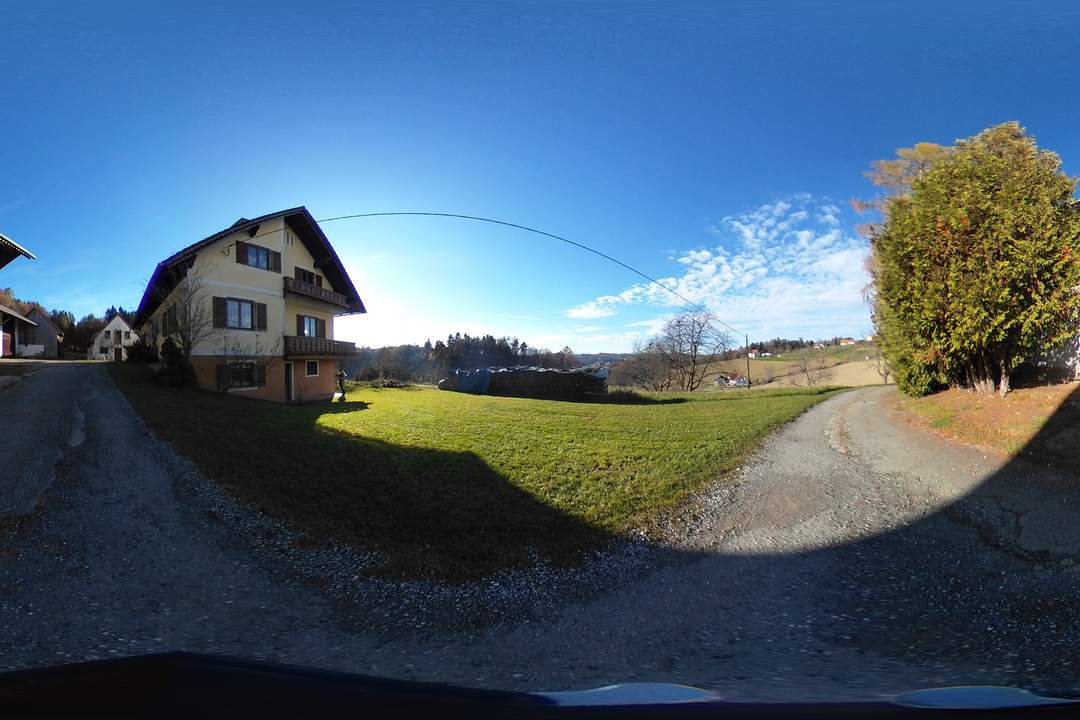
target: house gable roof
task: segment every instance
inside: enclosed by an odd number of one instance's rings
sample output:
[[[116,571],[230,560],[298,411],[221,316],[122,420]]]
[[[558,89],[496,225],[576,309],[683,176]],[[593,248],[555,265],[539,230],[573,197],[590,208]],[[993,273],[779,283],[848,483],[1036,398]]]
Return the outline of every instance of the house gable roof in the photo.
[[[17,257],[22,256],[32,260],[37,258],[33,254],[0,232],[0,268],[6,265]]]
[[[105,324],[94,336],[94,342],[98,339],[104,331],[113,329],[127,331],[132,331],[131,327],[120,315],[116,315]]]
[[[36,326],[38,324],[14,310],[4,305],[0,305],[0,310],[3,314],[10,315],[31,325]]]
[[[62,330],[54,323],[48,313],[38,306],[34,306],[27,316],[35,316],[51,327],[55,331],[58,336],[62,336],[63,334]]]
[[[344,267],[328,239],[306,207],[300,206],[261,216],[250,220],[242,217],[230,226],[173,254],[158,264],[145,290],[136,314],[136,324],[141,324],[152,314],[180,279],[198,252],[229,235],[246,230],[257,232],[258,225],[281,217],[287,226],[296,234],[314,259],[316,267],[322,271],[333,288],[348,297],[350,313],[365,313],[366,309]]]

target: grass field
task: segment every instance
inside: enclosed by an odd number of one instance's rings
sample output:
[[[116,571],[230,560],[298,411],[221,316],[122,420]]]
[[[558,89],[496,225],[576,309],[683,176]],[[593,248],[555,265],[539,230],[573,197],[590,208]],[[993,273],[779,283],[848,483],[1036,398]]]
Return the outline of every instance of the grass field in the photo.
[[[819,388],[748,392],[647,395],[626,403],[578,403],[466,395],[425,388],[355,388],[346,402],[290,406],[223,396],[203,391],[176,391],[154,385],[145,367],[110,364],[114,380],[151,427],[235,495],[317,539],[377,546],[388,558],[380,572],[396,577],[473,578],[540,558],[561,565],[649,520],[740,463],[766,433],[838,391]]]

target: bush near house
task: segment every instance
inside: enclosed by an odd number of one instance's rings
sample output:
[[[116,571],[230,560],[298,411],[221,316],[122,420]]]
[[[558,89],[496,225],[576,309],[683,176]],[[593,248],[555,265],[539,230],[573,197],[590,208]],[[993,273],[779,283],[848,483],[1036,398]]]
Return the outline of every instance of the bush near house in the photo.
[[[838,391],[825,389],[798,389],[731,394],[675,393],[618,396],[613,403],[567,402],[468,395],[418,387],[394,388],[352,387],[345,402],[287,405],[242,399],[201,391],[176,392],[153,383],[146,366],[111,365],[113,378],[151,428],[237,497],[321,541],[354,543],[381,548],[388,560],[379,572],[395,577],[423,577],[454,580],[474,578],[540,559],[557,564],[569,563],[631,529],[647,525],[653,518],[737,466],[769,431]]]

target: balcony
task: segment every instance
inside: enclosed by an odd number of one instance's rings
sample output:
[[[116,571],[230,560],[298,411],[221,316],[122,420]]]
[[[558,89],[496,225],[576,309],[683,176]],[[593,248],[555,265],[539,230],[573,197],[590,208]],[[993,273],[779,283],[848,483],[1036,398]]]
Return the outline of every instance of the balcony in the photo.
[[[285,357],[302,356],[351,355],[356,353],[355,343],[324,338],[293,336],[285,335]]]
[[[349,307],[348,298],[344,295],[317,285],[285,276],[284,281],[284,295],[292,294],[327,303],[345,309]]]

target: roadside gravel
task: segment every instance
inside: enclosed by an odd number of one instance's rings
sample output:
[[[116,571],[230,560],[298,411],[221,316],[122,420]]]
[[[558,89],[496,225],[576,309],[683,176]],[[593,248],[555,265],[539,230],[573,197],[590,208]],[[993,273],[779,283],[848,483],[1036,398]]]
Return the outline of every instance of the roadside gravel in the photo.
[[[670,547],[628,542],[575,571],[532,570],[455,588],[416,583],[407,586],[358,580],[371,555],[346,549],[315,551],[272,521],[235,504],[182,459],[149,435],[100,367],[44,369],[19,383],[22,391],[59,392],[54,426],[39,428],[60,454],[30,513],[0,545],[0,667],[11,668],[171,649],[221,653],[388,676],[530,690],[581,688],[633,680],[676,682],[712,688],[733,697],[869,697],[902,689],[957,683],[1012,684],[1062,694],[1074,689],[1075,606],[1080,587],[1066,532],[1049,550],[1026,551],[1037,539],[1011,518],[984,509],[1020,480],[1042,477],[1038,468],[1007,466],[974,452],[943,445],[892,420],[879,404],[891,389],[866,389],[831,398],[773,436],[735,476],[700,495],[669,527]],[[1046,490],[1025,500],[1039,509],[1057,496]],[[8,409],[9,393],[0,395],[0,413]]]

